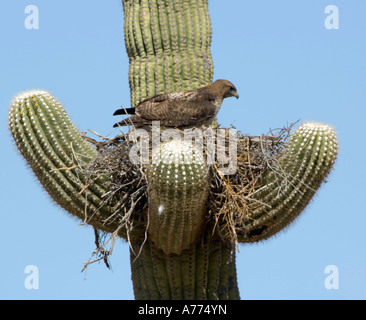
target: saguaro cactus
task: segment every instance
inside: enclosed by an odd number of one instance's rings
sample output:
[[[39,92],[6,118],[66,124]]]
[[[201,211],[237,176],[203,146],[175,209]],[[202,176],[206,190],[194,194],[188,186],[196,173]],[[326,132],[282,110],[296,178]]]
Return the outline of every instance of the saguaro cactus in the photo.
[[[139,192],[128,194],[115,192],[110,196],[114,181],[126,179],[125,184],[131,183],[131,173],[126,170],[111,174],[104,170],[89,171],[97,167],[99,157],[105,156],[84,138],[71,122],[59,102],[47,91],[35,90],[22,93],[13,99],[9,114],[10,130],[21,153],[53,200],[70,213],[99,230],[115,234],[129,241],[132,279],[136,299],[239,299],[239,292],[236,279],[235,242],[253,242],[267,238],[281,230],[300,214],[317,190],[331,169],[337,154],[337,142],[334,130],[326,124],[305,123],[294,132],[284,148],[264,166],[251,194],[251,202],[247,205],[237,201],[245,188],[238,179],[233,185],[225,184],[230,178],[220,180],[218,188],[222,194],[221,205],[229,214],[220,214],[208,206],[210,190],[216,182],[204,157],[184,143],[166,142],[152,152],[152,162],[144,168],[145,175],[134,175]],[[123,0],[125,19],[125,37],[127,52],[130,59],[129,77],[132,106],[147,97],[159,92],[170,92],[200,87],[212,81],[213,70],[210,50],[211,30],[207,0],[184,1],[180,0]],[[226,237],[223,232],[228,220],[237,233],[235,238]],[[237,191],[235,199],[225,195],[229,187],[234,185]],[[231,213],[235,211],[243,212],[242,218],[234,220]],[[136,202],[142,198],[145,205],[136,206]],[[188,158],[192,156],[192,164],[180,160]],[[127,201],[131,204],[128,208],[121,204]],[[239,149],[239,155],[248,151]],[[246,170],[243,164],[240,170]],[[121,167],[119,162],[115,167]]]

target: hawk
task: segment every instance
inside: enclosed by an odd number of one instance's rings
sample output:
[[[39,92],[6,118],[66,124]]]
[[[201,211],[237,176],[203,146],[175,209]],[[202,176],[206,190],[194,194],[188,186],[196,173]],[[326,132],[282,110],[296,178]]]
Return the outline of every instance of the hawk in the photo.
[[[213,122],[220,109],[222,103],[225,98],[232,97],[240,98],[235,86],[229,81],[220,79],[204,87],[194,90],[164,94],[158,94],[152,97],[146,99],[141,102],[134,108],[123,108],[115,111],[113,115],[132,115],[113,126],[116,127],[132,124],[137,127],[141,127],[152,124],[152,121],[160,121],[160,125],[164,127],[182,128],[199,126],[204,125],[208,126]]]

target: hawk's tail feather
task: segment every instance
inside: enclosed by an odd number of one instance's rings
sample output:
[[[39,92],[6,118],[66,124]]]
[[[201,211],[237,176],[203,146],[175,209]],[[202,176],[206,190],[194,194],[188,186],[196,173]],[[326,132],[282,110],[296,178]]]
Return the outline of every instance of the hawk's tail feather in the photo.
[[[135,113],[135,108],[123,108],[116,110],[113,115],[115,116],[118,115],[134,115]]]
[[[120,122],[118,122],[113,125],[113,128],[122,127],[120,126],[125,126],[128,124],[123,121]]]
[[[138,126],[142,126],[147,124],[151,124],[151,122],[149,121],[145,121],[139,117],[137,116],[131,116],[113,125],[114,128],[124,126],[132,126],[130,125]]]

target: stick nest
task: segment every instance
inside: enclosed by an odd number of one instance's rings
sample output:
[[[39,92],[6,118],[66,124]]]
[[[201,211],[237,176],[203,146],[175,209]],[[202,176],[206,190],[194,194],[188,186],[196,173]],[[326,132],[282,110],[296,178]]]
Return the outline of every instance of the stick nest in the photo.
[[[231,175],[223,175],[217,163],[210,165],[210,190],[207,205],[207,221],[215,221],[217,229],[225,240],[237,242],[239,237],[245,236],[245,226],[250,216],[250,212],[261,206],[266,205],[251,197],[253,193],[261,187],[261,179],[267,170],[271,170],[286,147],[293,123],[287,128],[272,130],[266,135],[254,136],[245,135],[237,131],[237,171]],[[113,139],[104,138],[100,143],[88,137],[84,137],[94,144],[99,152],[99,156],[90,163],[83,170],[89,174],[91,181],[95,181],[95,177],[103,176],[105,187],[107,191],[104,197],[105,205],[113,207],[113,214],[105,219],[105,223],[116,226],[115,236],[121,236],[129,241],[134,238],[140,242],[146,240],[146,232],[148,205],[147,183],[146,172],[147,166],[134,164],[130,161],[129,153],[134,144],[129,138],[129,132]],[[207,144],[204,140],[204,150]]]

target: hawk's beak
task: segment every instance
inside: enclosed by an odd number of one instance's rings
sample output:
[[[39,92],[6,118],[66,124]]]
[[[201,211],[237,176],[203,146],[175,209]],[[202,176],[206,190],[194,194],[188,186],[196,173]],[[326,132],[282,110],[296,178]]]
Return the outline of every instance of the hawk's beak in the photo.
[[[237,91],[232,95],[235,97],[237,98],[235,99],[239,99],[239,95]]]

